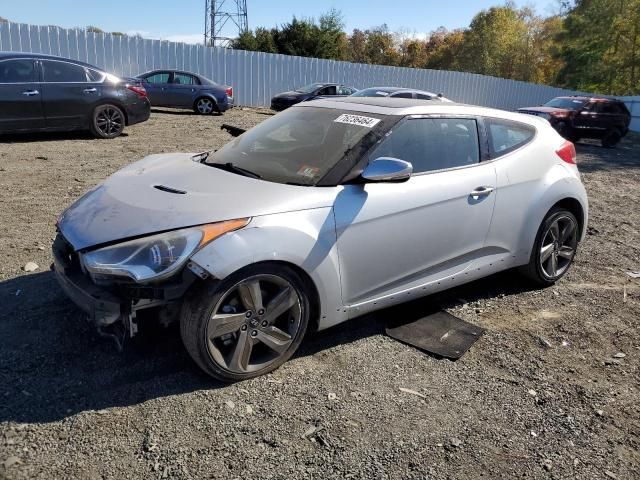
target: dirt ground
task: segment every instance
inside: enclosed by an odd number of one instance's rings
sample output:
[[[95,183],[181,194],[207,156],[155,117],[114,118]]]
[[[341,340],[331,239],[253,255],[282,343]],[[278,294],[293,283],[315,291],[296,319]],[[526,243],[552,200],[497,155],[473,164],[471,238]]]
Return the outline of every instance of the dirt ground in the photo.
[[[267,117],[261,112],[236,109],[220,117],[198,117],[188,112],[154,112],[149,122],[126,129],[127,135],[111,141],[94,140],[84,134],[32,135],[0,138],[0,478],[85,479],[130,478],[221,479],[274,478],[432,479],[523,478],[640,479],[640,283],[625,274],[640,269],[640,136],[629,136],[615,149],[604,149],[594,144],[578,144],[580,168],[592,202],[588,233],[572,271],[552,289],[532,290],[511,272],[497,275],[431,298],[357,319],[307,339],[297,356],[271,375],[230,386],[219,385],[201,373],[183,349],[177,328],[147,330],[131,343],[119,354],[107,340],[97,337],[58,287],[49,269],[56,216],[84,191],[124,165],[151,153],[216,149],[232,138],[218,127],[224,122],[250,127]],[[487,333],[456,363],[426,355],[384,336],[385,320],[409,316],[438,304],[467,320],[487,328]],[[40,265],[32,274],[22,270],[30,260]]]

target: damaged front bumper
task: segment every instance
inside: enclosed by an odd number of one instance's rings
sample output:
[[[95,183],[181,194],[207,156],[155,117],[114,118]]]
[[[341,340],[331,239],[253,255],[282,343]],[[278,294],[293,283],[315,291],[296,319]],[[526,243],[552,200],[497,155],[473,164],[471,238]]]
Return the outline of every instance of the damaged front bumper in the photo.
[[[182,298],[188,288],[197,278],[190,270],[186,269],[174,278],[158,285],[144,285],[117,283],[107,286],[96,285],[82,269],[78,254],[62,235],[58,234],[52,248],[54,261],[52,268],[58,282],[65,293],[87,316],[88,321],[94,325],[100,334],[114,340],[118,349],[122,350],[126,338],[135,336],[138,329],[136,320],[140,311],[157,308],[158,318],[162,323],[169,323],[177,318]]]

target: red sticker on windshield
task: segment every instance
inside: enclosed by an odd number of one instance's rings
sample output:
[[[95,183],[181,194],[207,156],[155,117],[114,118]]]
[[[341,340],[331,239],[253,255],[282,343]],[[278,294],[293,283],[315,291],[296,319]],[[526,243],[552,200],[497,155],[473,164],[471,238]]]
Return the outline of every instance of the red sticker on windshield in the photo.
[[[320,171],[320,168],[310,166],[306,165],[302,165],[300,169],[298,170],[297,174],[305,177],[312,178],[318,175]]]

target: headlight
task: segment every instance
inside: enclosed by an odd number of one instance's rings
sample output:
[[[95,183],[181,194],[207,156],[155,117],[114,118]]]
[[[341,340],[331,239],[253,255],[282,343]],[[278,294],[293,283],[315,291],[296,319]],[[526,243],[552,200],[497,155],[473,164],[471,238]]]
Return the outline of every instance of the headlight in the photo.
[[[225,233],[244,227],[250,219],[238,219],[207,225],[173,231],[129,241],[98,249],[82,255],[82,260],[86,269],[94,279],[103,275],[127,277],[139,283],[166,278],[170,276],[182,267],[190,256],[197,250]]]

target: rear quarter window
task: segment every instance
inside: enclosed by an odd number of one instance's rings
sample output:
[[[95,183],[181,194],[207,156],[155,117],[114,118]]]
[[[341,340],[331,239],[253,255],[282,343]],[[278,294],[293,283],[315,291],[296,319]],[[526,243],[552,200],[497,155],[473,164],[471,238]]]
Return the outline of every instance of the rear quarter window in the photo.
[[[522,123],[499,119],[485,119],[489,143],[491,158],[496,158],[516,150],[527,144],[534,138],[536,131],[534,127]]]

